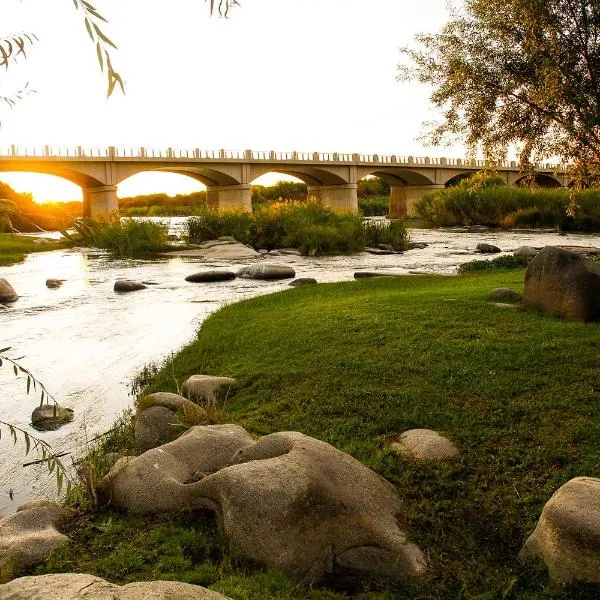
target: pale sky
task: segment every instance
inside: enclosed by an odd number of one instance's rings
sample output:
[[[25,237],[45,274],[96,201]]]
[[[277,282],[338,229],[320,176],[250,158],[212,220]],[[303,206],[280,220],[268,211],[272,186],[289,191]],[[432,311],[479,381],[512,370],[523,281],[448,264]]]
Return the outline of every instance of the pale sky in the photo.
[[[210,16],[205,0],[95,0],[94,5],[109,21],[104,32],[120,47],[111,58],[126,83],[126,95],[117,92],[106,101],[106,82],[98,67],[95,50],[87,35],[82,16],[70,0],[3,0],[2,36],[23,31],[35,33],[40,41],[28,51],[28,59],[11,66],[0,82],[0,93],[7,95],[27,82],[36,91],[13,110],[1,109],[0,145],[141,146],[241,150],[245,149],[446,156],[461,156],[462,149],[426,148],[416,139],[422,130],[421,122],[437,116],[430,108],[426,87],[396,81],[399,47],[410,44],[415,33],[438,31],[447,19],[446,0],[241,0],[228,19]],[[1,174],[0,178],[20,191],[33,191],[37,200],[81,199],[80,188],[57,178],[31,175]],[[183,193],[203,188],[185,175],[140,174],[119,185],[119,196],[158,192]]]

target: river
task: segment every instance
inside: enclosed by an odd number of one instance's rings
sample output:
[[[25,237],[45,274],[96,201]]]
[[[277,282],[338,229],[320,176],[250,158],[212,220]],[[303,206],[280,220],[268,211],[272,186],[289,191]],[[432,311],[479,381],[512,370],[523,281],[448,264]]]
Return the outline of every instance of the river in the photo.
[[[183,280],[189,273],[209,268],[237,268],[251,262],[203,261],[199,259],[166,258],[155,260],[112,259],[102,252],[76,248],[29,255],[23,263],[0,269],[0,276],[7,278],[20,296],[18,301],[0,310],[0,347],[11,346],[10,356],[23,357],[20,362],[42,381],[62,406],[75,409],[75,420],[57,431],[40,434],[58,452],[71,452],[64,462],[85,451],[87,440],[110,428],[115,419],[134,401],[129,392],[132,379],[147,362],[161,360],[192,339],[204,319],[224,304],[288,288],[289,281],[264,282],[241,279],[218,283],[192,284]],[[368,254],[334,257],[274,257],[267,262],[292,264],[298,277],[314,277],[320,282],[352,280],[355,270],[376,270],[403,273],[413,270],[450,274],[463,262],[483,257],[473,253],[478,242],[496,244],[506,253],[522,245],[560,245],[600,246],[600,235],[483,231],[474,233],[445,230],[411,229],[411,241],[430,244],[424,249],[414,249],[401,254],[378,256]],[[54,494],[53,487],[41,466],[23,467],[22,463],[35,457],[24,457],[24,444],[13,445],[9,436],[3,435],[0,441],[0,514],[12,511],[26,499]],[[37,399],[26,394],[25,380],[5,366],[0,369],[1,401],[0,418],[35,433],[28,423]],[[144,290],[127,294],[113,292],[114,281],[119,278],[156,282]],[[44,285],[47,278],[65,279],[59,289],[49,289]],[[173,218],[168,221],[173,230],[181,229],[184,218]]]

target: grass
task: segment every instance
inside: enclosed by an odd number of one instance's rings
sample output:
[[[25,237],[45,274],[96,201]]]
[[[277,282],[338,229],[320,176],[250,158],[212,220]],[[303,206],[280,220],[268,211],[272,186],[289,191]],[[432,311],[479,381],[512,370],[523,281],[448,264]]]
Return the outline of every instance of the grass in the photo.
[[[20,262],[24,260],[27,253],[53,250],[68,247],[70,243],[63,241],[51,241],[47,243],[41,243],[35,238],[26,236],[6,234],[0,233],[0,266],[6,266]]]
[[[542,566],[520,565],[516,554],[533,530],[544,504],[559,486],[577,475],[600,476],[600,325],[572,323],[533,311],[499,311],[486,299],[490,288],[509,287],[522,292],[523,269],[448,277],[409,277],[385,278],[293,289],[231,305],[215,313],[204,323],[198,337],[157,374],[146,391],[174,391],[175,381],[198,372],[236,377],[237,382],[228,400],[228,418],[258,435],[280,430],[298,430],[326,441],[356,457],[393,483],[403,498],[408,534],[426,552],[432,566],[426,578],[404,583],[370,579],[332,579],[316,589],[298,587],[287,577],[241,560],[217,537],[210,518],[165,515],[143,520],[112,512],[75,516],[65,526],[74,540],[72,548],[54,556],[41,570],[93,572],[118,582],[155,576],[200,581],[236,600],[356,599],[381,600],[429,598],[450,600],[599,598],[598,584],[552,589]],[[462,457],[449,463],[416,463],[400,460],[387,444],[392,434],[420,427],[442,431],[460,447]],[[97,527],[111,519],[107,532]]]

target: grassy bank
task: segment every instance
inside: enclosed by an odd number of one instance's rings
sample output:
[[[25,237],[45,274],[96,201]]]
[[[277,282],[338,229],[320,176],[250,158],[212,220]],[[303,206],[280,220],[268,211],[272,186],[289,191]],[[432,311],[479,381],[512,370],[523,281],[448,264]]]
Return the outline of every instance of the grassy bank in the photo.
[[[600,190],[592,189],[579,191],[561,188],[553,189],[506,186],[500,179],[477,175],[463,181],[458,185],[425,195],[416,205],[417,212],[435,226],[445,226],[482,224],[495,227],[511,228],[518,227],[536,227],[553,228],[569,231],[600,232]]]
[[[53,250],[67,247],[71,244],[65,241],[42,241],[38,238],[0,233],[0,266],[6,266],[23,261],[27,253]]]
[[[600,374],[600,326],[566,322],[534,311],[502,311],[486,300],[490,289],[501,286],[522,289],[522,269],[453,277],[409,277],[387,278],[299,288],[234,304],[215,313],[204,324],[197,338],[153,379],[148,391],[178,389],[176,384],[195,372],[234,376],[238,381],[227,401],[227,421],[241,423],[257,436],[279,430],[298,430],[326,441],[351,454],[395,484],[404,501],[408,535],[427,553],[432,567],[425,578],[401,584],[375,579],[333,579],[317,589],[298,586],[284,576],[261,568],[235,556],[218,537],[212,520],[202,515],[166,515],[150,519],[130,518],[115,511],[74,517],[64,525],[74,539],[72,547],[57,553],[41,570],[93,572],[118,582],[147,578],[170,578],[206,584],[237,600],[306,599],[318,600],[458,599],[497,599],[598,598],[600,586],[577,585],[563,589],[549,589],[546,571],[540,566],[522,566],[515,557],[527,536],[532,532],[545,502],[560,485],[576,475],[600,476]],[[431,428],[446,433],[461,449],[461,458],[449,463],[413,463],[399,459],[389,448],[390,435],[412,428]]]

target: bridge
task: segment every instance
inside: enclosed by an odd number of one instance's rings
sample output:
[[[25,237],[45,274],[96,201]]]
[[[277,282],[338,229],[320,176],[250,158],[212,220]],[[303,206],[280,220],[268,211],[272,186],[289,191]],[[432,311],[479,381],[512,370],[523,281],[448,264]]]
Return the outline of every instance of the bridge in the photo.
[[[118,210],[117,184],[138,172],[159,171],[186,175],[206,185],[208,205],[221,210],[238,210],[251,211],[251,185],[254,180],[270,171],[296,177],[307,183],[309,196],[317,198],[325,205],[337,211],[358,211],[357,184],[362,178],[372,175],[380,177],[391,184],[390,216],[398,218],[414,214],[414,205],[425,193],[446,187],[484,168],[487,163],[481,160],[382,155],[261,151],[239,151],[162,148],[86,148],[82,147],[62,148],[48,145],[32,148],[13,145],[0,148],[0,171],[22,171],[56,175],[81,186],[83,193],[83,215],[91,217]],[[550,187],[567,186],[568,182],[557,165],[540,164],[535,167],[538,185]],[[518,185],[525,177],[514,160],[496,166],[497,173],[510,185]]]

